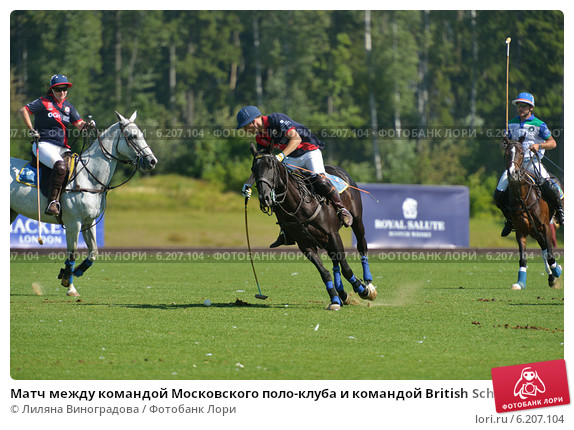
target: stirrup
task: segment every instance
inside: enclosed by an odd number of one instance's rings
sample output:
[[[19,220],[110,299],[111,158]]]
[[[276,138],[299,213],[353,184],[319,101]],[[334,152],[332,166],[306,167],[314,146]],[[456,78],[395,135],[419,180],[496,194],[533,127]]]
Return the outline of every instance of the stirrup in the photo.
[[[45,211],[46,216],[47,215],[53,215],[57,216],[60,215],[61,210],[61,206],[59,201],[53,200],[48,205]],[[55,207],[55,209],[52,208],[53,204]]]
[[[512,221],[511,221],[507,219],[505,222],[505,224],[503,229],[501,233],[501,237],[505,237],[507,236],[513,231],[514,227]]]

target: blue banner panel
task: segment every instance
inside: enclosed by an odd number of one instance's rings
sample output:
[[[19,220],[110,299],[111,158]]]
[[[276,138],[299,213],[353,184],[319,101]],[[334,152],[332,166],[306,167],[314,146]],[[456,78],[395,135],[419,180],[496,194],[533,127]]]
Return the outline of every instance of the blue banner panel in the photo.
[[[440,186],[381,184],[360,184],[359,187],[371,193],[374,198],[366,194],[362,193],[363,209],[363,219],[369,248],[444,248],[469,247],[469,216],[470,200],[468,187],[460,186]]]
[[[10,226],[10,248],[67,248],[65,230],[61,225],[42,223],[41,236],[43,241],[43,245],[38,244],[38,221],[19,215]],[[104,222],[103,217],[97,219],[96,234],[97,246],[99,248],[104,246]],[[78,243],[78,248],[87,248],[87,247],[80,232]]]

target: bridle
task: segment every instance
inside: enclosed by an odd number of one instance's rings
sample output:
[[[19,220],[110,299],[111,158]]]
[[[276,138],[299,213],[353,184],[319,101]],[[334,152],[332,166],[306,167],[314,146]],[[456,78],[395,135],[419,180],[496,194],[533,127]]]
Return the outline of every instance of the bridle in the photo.
[[[141,160],[145,155],[145,150],[150,148],[148,144],[142,148],[139,148],[134,142],[134,138],[126,133],[126,129],[131,125],[135,126],[134,122],[129,122],[126,124],[119,122],[118,124],[124,138],[128,146],[133,150],[135,155],[135,159],[127,159],[129,160],[122,159],[113,155],[113,153],[108,151],[103,144],[99,132],[97,135],[98,141],[103,154],[109,159],[119,162],[123,164],[136,164],[136,170],[138,169]],[[115,142],[116,148],[119,146],[120,137],[120,133],[118,133],[117,138]],[[112,146],[113,149],[113,143]]]
[[[280,206],[285,202],[288,188],[289,176],[289,172],[285,168],[285,179],[282,183],[278,167],[278,162],[274,156],[270,154],[260,154],[255,156],[255,162],[264,158],[269,160],[271,163],[270,169],[272,173],[272,179],[270,180],[264,177],[260,177],[256,178],[256,186],[260,193],[261,191],[260,185],[263,184],[267,185],[271,190],[270,194],[271,194],[272,205],[268,207],[260,203],[260,210],[270,216],[273,214],[273,206],[277,205]],[[277,193],[276,186],[279,184],[283,185],[284,191]]]
[[[86,144],[88,140],[89,134],[85,136],[82,150],[77,158],[77,162],[81,164],[91,178],[93,178],[102,188],[91,189],[76,187],[70,189],[66,189],[67,192],[83,192],[106,193],[110,190],[118,188],[124,185],[132,179],[140,167],[141,160],[145,156],[145,150],[150,148],[148,144],[141,148],[135,143],[132,135],[128,135],[126,129],[131,125],[135,126],[133,122],[129,122],[125,124],[118,122],[120,131],[112,144],[112,151],[108,151],[104,145],[98,130],[94,128],[99,146],[102,153],[108,160],[115,161],[127,165],[134,165],[134,169],[126,180],[115,186],[110,186],[99,179],[88,167],[89,161],[82,157]],[[129,148],[133,150],[135,155],[134,159],[123,159],[113,155],[114,144],[119,155],[118,149],[121,137],[123,136]],[[78,175],[81,170],[76,167],[74,174],[68,182],[71,183]]]
[[[290,176],[293,174],[286,166],[281,166],[285,173],[285,180],[281,180],[280,163],[273,154],[259,154],[255,156],[255,162],[263,158],[269,159],[271,163],[272,176],[272,180],[262,177],[256,178],[256,183],[257,189],[261,192],[260,184],[264,184],[270,187],[272,204],[268,207],[260,203],[260,207],[261,211],[271,216],[275,207],[279,207],[284,214],[294,219],[294,223],[300,225],[304,225],[309,223],[314,220],[321,210],[321,205],[318,200],[315,209],[311,216],[302,221],[297,216],[306,198],[308,202],[311,201],[312,194],[307,188],[303,181]],[[294,210],[287,210],[284,204],[286,200],[289,187],[290,179],[294,182],[298,188],[298,193],[299,198]],[[277,192],[277,185],[283,186],[283,191]]]
[[[511,144],[507,144],[511,147],[507,148],[511,155],[511,157],[508,163],[507,168],[508,175],[510,176],[510,167],[513,165],[518,173],[518,180],[521,181],[523,176],[524,170],[522,165],[523,161],[523,156],[520,162],[516,161],[516,152],[519,145],[515,144]]]
[[[281,181],[280,167],[280,163],[273,154],[256,154],[254,163],[263,158],[270,159],[270,170],[272,170],[272,180],[262,177],[256,178],[256,185],[259,192],[261,193],[260,185],[265,184],[271,188],[271,197],[272,203],[269,207],[265,206],[260,202],[260,210],[270,216],[273,214],[274,207],[278,207],[285,216],[293,221],[282,220],[281,223],[282,228],[291,225],[298,226],[299,231],[303,232],[307,239],[317,247],[321,249],[322,245],[317,240],[309,231],[307,227],[320,214],[323,205],[316,199],[316,205],[311,215],[301,219],[298,215],[302,207],[306,197],[311,201],[313,195],[307,188],[303,181],[290,176],[293,175],[287,167],[281,166],[285,172],[285,179]],[[298,202],[295,209],[291,211],[284,206],[289,188],[289,181],[291,178],[298,188]],[[284,187],[283,191],[278,193],[276,189],[278,184]],[[255,163],[253,169],[255,175]]]
[[[509,188],[511,182],[514,182],[511,177],[510,172],[510,167],[514,166],[517,172],[517,178],[516,182],[519,186],[523,184],[528,185],[528,190],[524,198],[519,190],[516,196],[511,191],[510,195],[520,204],[520,208],[525,211],[532,225],[535,225],[534,221],[530,213],[530,209],[538,203],[540,199],[540,195],[537,194],[535,184],[536,186],[536,179],[524,168],[523,148],[520,142],[515,143],[508,143],[508,145],[512,145],[512,147],[506,150],[512,152],[512,158],[507,161],[507,175],[509,182]],[[515,160],[516,156],[516,151],[521,151],[522,159],[518,161]],[[534,189],[535,199],[528,206],[527,204]]]

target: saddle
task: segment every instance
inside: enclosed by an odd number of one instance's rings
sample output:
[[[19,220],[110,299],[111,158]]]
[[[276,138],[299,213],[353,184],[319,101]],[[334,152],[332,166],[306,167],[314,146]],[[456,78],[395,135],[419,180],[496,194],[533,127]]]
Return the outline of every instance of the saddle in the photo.
[[[17,181],[26,185],[36,188],[37,186],[38,173],[36,168],[37,164],[36,156],[34,154],[31,160],[21,169],[16,178]],[[39,162],[40,170],[39,176],[40,178],[40,191],[44,197],[49,198],[49,192],[50,180],[53,169],[46,166]],[[66,178],[62,187],[62,190],[71,179],[71,175],[75,168],[76,154],[67,153],[62,156],[67,167],[67,171],[65,177]]]
[[[291,170],[291,174],[294,178],[299,179],[303,182],[310,191],[315,194],[314,183],[314,179],[315,174],[304,170],[297,169],[295,170]],[[330,181],[337,190],[339,194],[341,194],[350,187],[346,181],[339,177],[325,172],[324,174]],[[318,199],[322,196],[317,195]]]

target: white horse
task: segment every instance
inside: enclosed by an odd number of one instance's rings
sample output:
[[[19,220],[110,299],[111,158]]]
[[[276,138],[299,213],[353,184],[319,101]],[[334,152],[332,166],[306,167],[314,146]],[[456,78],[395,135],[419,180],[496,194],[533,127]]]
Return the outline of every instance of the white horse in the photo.
[[[135,124],[136,112],[128,120],[116,112],[119,121],[108,128],[78,157],[70,182],[64,186],[61,195],[61,220],[66,229],[67,255],[65,266],[58,277],[70,296],[80,296],[73,284],[73,277],[82,275],[93,263],[97,257],[96,229],[94,221],[103,213],[106,203],[106,194],[111,189],[109,186],[118,162],[134,164],[136,169],[150,170],[155,167],[157,160],[147,143],[142,132]],[[16,177],[29,161],[10,157],[10,224],[20,214],[32,219],[38,219],[38,200],[36,188],[17,181]],[[78,237],[81,230],[89,252],[87,258],[74,270]],[[59,223],[55,216],[41,214],[41,221],[45,223]],[[42,194],[39,207],[45,208],[49,202]]]

